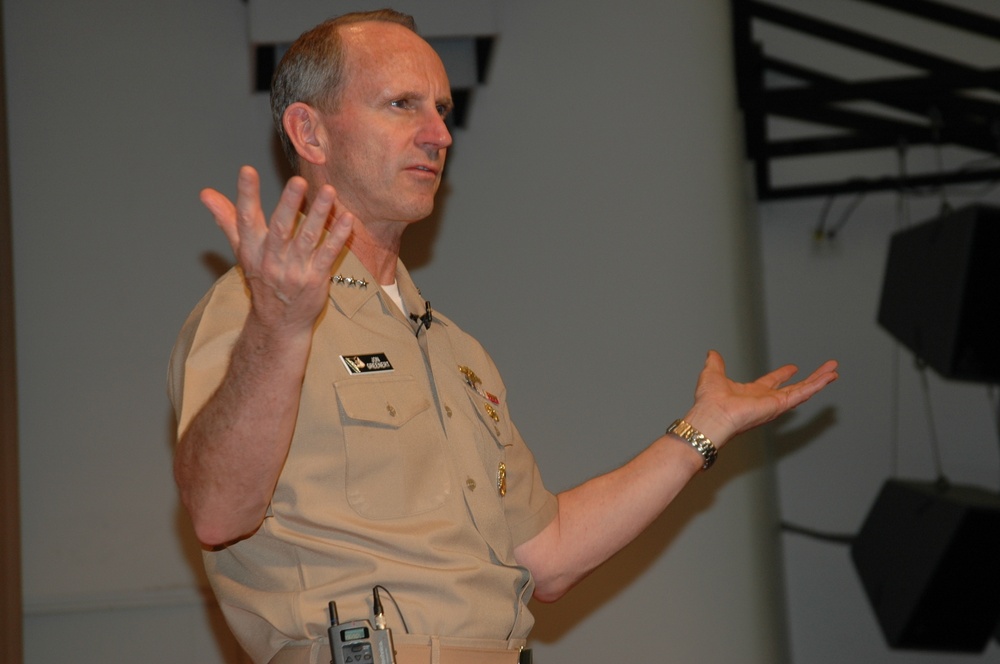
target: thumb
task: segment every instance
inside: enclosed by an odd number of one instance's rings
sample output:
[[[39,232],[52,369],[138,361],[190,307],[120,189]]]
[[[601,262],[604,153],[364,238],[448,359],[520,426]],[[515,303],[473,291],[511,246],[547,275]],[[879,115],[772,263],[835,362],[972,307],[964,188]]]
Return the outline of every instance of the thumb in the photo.
[[[226,236],[234,251],[238,250],[239,242],[239,237],[237,229],[237,217],[235,205],[224,195],[216,190],[207,187],[200,192],[199,197],[202,203],[214,217],[216,223]]]

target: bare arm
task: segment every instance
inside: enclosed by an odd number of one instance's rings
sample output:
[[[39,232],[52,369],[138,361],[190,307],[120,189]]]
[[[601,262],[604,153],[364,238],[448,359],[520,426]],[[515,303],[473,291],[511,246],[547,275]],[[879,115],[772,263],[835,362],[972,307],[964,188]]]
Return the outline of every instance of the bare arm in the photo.
[[[201,197],[232,246],[251,293],[251,309],[230,357],[230,364],[220,386],[182,434],[176,449],[174,470],[182,501],[192,517],[198,539],[209,546],[229,542],[254,531],[261,523],[285,459],[293,433],[314,324],[326,305],[331,267],[351,232],[353,216],[338,208],[330,221],[337,194],[329,185],[321,188],[302,223],[295,222],[306,195],[306,181],[298,177],[290,179],[268,224],[261,209],[258,174],[248,166],[240,171],[236,206],[215,190],[203,190]]]
[[[704,460],[688,443],[672,435],[663,435],[624,466],[557,495],[559,506],[557,517],[539,534],[516,548],[515,559],[531,571],[536,583],[535,597],[543,601],[555,601],[598,566],[630,542],[660,514],[702,466]],[[791,366],[783,367],[751,383],[739,384],[727,379],[722,358],[713,351],[709,355],[695,391],[695,403],[684,419],[707,436],[720,448],[735,435],[771,420],[802,403],[837,378],[836,362],[827,362],[803,381],[781,387],[797,371]]]

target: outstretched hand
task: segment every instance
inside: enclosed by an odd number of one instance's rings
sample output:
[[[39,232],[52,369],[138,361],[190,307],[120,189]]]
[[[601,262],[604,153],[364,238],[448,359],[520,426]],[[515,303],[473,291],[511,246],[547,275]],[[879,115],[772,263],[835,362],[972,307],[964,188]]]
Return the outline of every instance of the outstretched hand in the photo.
[[[709,351],[704,367],[699,377],[695,392],[695,403],[688,415],[695,425],[719,446],[738,434],[770,421],[806,401],[838,377],[836,361],[827,361],[804,380],[787,385],[782,385],[796,374],[797,368],[792,365],[783,366],[749,383],[737,383],[726,376],[724,360],[717,351]]]
[[[318,190],[306,216],[299,222],[299,216],[308,188],[306,181],[298,176],[289,179],[268,224],[261,205],[259,176],[253,167],[245,166],[239,172],[236,205],[215,189],[204,189],[199,196],[226,236],[242,269],[251,292],[254,313],[263,324],[277,328],[311,326],[325,305],[331,268],[350,235],[354,220],[353,215],[337,203],[336,191],[327,184]]]

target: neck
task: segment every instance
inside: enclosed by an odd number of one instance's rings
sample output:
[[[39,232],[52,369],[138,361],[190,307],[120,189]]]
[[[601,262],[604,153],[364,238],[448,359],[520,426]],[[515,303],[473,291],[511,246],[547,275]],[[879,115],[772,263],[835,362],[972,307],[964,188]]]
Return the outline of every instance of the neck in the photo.
[[[347,246],[376,279],[380,285],[389,285],[395,282],[395,273],[402,235],[408,223],[404,221],[362,221],[356,215],[352,232],[347,242]],[[307,203],[312,205],[312,193],[327,181],[326,173],[319,167],[306,163],[300,166],[299,174],[306,179],[309,184]],[[343,204],[338,198],[337,205]]]
[[[405,228],[405,224],[392,222],[382,225],[377,225],[373,228],[359,221],[355,223],[353,231],[348,241],[348,247],[365,267],[378,281],[380,285],[388,285],[394,283],[402,233]]]

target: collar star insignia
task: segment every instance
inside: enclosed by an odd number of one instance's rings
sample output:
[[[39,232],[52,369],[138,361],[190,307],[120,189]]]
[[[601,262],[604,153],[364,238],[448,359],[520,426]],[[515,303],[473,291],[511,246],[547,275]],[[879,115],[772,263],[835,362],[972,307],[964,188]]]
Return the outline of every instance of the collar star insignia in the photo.
[[[367,289],[368,283],[364,278],[355,278],[351,276],[344,277],[341,273],[330,277],[331,282],[337,285],[345,285],[349,287],[356,287],[362,289]]]

